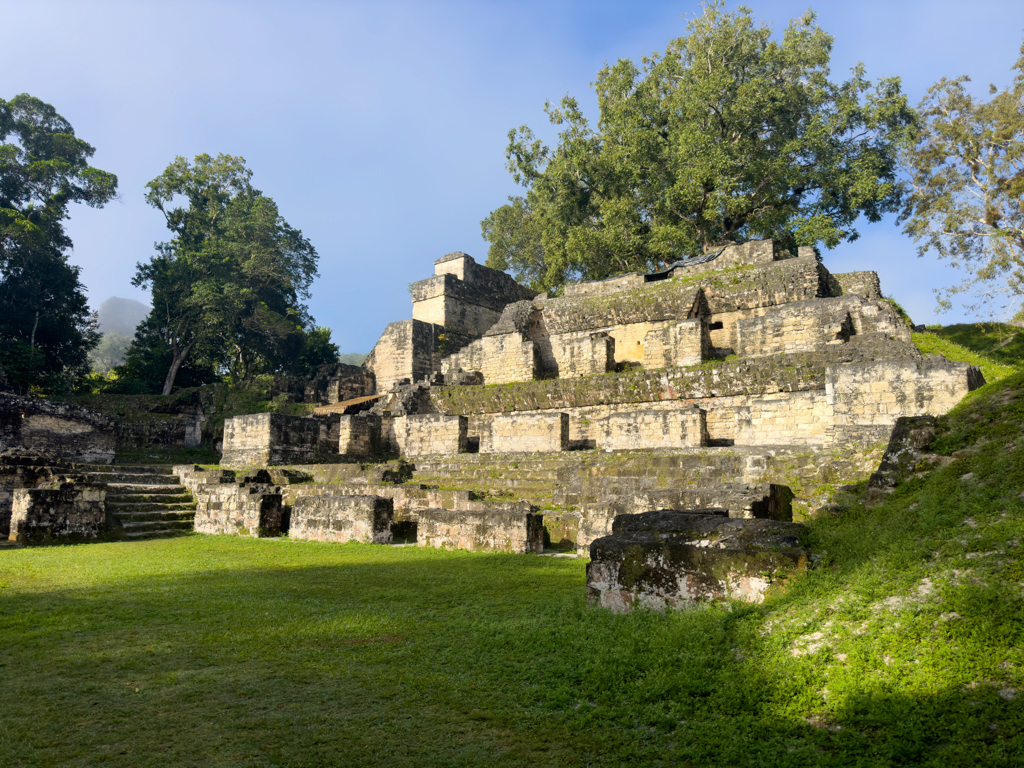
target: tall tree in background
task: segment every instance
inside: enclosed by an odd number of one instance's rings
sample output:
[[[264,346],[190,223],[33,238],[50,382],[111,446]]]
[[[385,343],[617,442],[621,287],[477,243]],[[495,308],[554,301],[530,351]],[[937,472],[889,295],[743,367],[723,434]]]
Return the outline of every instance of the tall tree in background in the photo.
[[[75,379],[88,373],[88,352],[99,342],[79,277],[79,268],[67,262],[72,244],[63,227],[71,203],[79,202],[99,208],[116,195],[117,177],[88,165],[95,148],[75,136],[73,128],[52,106],[24,93],[8,101],[0,100],[0,360],[15,388],[24,393],[34,386],[46,392],[68,389]]]
[[[950,309],[953,297],[965,293],[975,298],[968,308],[977,311],[992,301],[1004,301],[1004,309],[1019,310],[1024,292],[1024,102],[1024,48],[1022,44],[1012,86],[1001,91],[990,85],[990,100],[976,100],[967,91],[968,76],[941,80],[928,91],[919,108],[923,121],[917,144],[906,153],[905,159],[912,181],[903,216],[906,232],[919,242],[919,256],[931,252],[968,273],[962,283],[938,292],[940,308]]]
[[[157,246],[157,254],[147,264],[138,264],[133,284],[152,289],[153,307],[146,334],[138,333],[127,358],[138,358],[143,347],[153,348],[155,328],[159,342],[166,346],[168,361],[162,392],[169,395],[182,365],[192,354],[213,360],[236,381],[248,381],[257,372],[278,370],[299,360],[304,340],[303,328],[312,323],[302,302],[316,273],[317,253],[309,241],[281,217],[273,200],[251,186],[251,174],[243,158],[220,154],[216,158],[202,154],[192,164],[178,156],[161,175],[148,184],[147,201],[163,213],[174,238]]]
[[[756,24],[747,8],[726,14],[722,2],[712,2],[663,53],[644,60],[642,68],[625,59],[600,71],[595,84],[600,112],[596,129],[592,128],[576,100],[567,96],[556,109],[545,105],[552,124],[564,126],[554,150],[542,144],[526,126],[509,133],[508,168],[527,193],[493,212],[481,225],[490,245],[488,266],[511,270],[537,288],[549,288],[571,279],[598,279],[629,270],[655,268],[727,243],[771,237],[790,247],[822,244],[830,248],[859,236],[853,225],[861,214],[872,222],[900,206],[897,153],[908,142],[915,120],[895,77],[870,83],[859,65],[848,81],[837,85],[828,79],[832,37],[817,27],[812,12],[787,26],[781,41],[773,40],[768,26]]]

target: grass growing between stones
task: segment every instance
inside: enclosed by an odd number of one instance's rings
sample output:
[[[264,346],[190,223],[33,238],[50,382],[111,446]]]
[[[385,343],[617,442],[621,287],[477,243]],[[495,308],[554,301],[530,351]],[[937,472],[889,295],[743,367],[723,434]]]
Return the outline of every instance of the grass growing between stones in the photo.
[[[585,605],[584,562],[554,558],[193,536],[157,541],[0,551],[0,764],[7,766],[545,766],[1016,766],[1024,763],[1024,500],[1024,375],[1017,374],[976,392],[943,421],[935,447],[949,463],[914,477],[871,510],[849,496],[835,513],[809,525],[820,565],[782,585],[764,605],[714,606],[683,613],[615,615]]]

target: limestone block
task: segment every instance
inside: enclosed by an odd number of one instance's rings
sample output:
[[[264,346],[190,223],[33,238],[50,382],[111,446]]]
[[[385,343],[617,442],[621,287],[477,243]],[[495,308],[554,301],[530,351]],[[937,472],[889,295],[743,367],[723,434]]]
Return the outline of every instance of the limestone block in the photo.
[[[615,339],[606,333],[582,334],[562,334],[551,338],[552,350],[556,360],[559,378],[565,378],[596,375],[615,370]]]
[[[221,465],[231,467],[264,466],[280,464],[307,463],[315,457],[320,441],[321,424],[317,419],[289,416],[273,413],[261,413],[234,417],[225,421]]]
[[[393,505],[392,499],[374,495],[369,496],[347,495],[310,495],[297,498],[292,506],[289,531],[289,538],[338,543],[355,542],[374,544],[390,544],[392,539]]]
[[[676,366],[688,366],[698,364],[711,357],[711,340],[706,318],[696,318],[688,320],[682,320],[650,331],[645,335],[644,342],[643,365],[645,369],[652,369]]]
[[[685,608],[695,603],[728,598],[761,603],[772,580],[806,567],[807,555],[800,542],[803,525],[765,520],[740,520],[712,514],[658,511],[616,517],[612,535],[598,539],[590,545],[591,562],[587,566],[588,601],[618,612],[628,612],[637,606],[656,609]]]
[[[535,412],[497,415],[492,419],[489,433],[481,436],[480,453],[554,452],[567,450],[569,443],[569,416],[565,413],[544,413]]]
[[[876,442],[886,442],[897,418],[904,416],[940,416],[957,404],[968,392],[983,385],[984,378],[978,368],[964,363],[952,362],[936,355],[920,361],[880,361],[858,364],[829,366],[826,370],[826,396],[831,407],[836,443],[869,440]]]
[[[398,452],[405,456],[452,455],[465,452],[467,447],[468,429],[468,419],[464,416],[449,416],[438,414],[418,414],[393,418],[391,427]]]
[[[472,511],[428,509],[418,512],[417,533],[417,545],[423,547],[445,548],[520,553],[532,552],[539,553],[543,551],[543,515],[525,512],[488,509]]]
[[[697,406],[690,406],[680,410],[636,410],[613,413],[599,421],[597,446],[607,450],[653,449],[669,448],[699,447],[708,445],[707,413]]]
[[[369,456],[381,452],[381,419],[379,415],[373,413],[365,412],[352,415],[342,415],[338,423],[339,434],[338,453],[344,455]]]
[[[95,538],[108,529],[105,507],[105,486],[81,482],[56,482],[47,485],[14,490],[10,525],[9,540],[21,543],[38,542],[63,539],[71,541]]]

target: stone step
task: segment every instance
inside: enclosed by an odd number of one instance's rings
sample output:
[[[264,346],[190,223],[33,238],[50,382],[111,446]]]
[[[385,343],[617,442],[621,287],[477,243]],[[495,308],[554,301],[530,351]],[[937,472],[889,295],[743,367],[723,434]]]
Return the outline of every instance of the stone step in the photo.
[[[169,503],[147,502],[113,502],[107,501],[107,507],[114,513],[120,515],[156,511],[176,512],[181,511],[194,511],[196,508],[196,502],[181,502]]]
[[[185,489],[179,486],[148,486],[120,487],[108,486],[107,497],[108,501],[140,502],[145,501],[160,501],[170,503],[192,501],[191,494]]]
[[[183,511],[166,511],[154,510],[142,512],[144,511],[130,512],[118,511],[114,514],[123,524],[132,523],[161,521],[184,522],[190,522],[194,520],[195,516],[195,510]]]
[[[154,521],[136,522],[121,522],[126,535],[137,532],[148,532],[158,530],[190,530],[194,527],[192,521],[152,520]]]
[[[172,467],[165,465],[124,465],[116,464],[112,465],[94,464],[82,464],[77,467],[85,472],[90,472],[111,473],[111,472],[146,475],[173,476]]]
[[[95,482],[119,485],[179,485],[179,479],[173,475],[138,474],[134,473],[112,472],[106,473],[89,471],[86,476]]]

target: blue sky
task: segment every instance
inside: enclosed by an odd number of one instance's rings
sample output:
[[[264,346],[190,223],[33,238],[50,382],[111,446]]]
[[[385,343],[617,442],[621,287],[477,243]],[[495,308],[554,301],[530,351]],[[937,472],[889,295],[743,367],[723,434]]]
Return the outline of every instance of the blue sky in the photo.
[[[102,209],[74,208],[69,228],[93,307],[113,295],[148,301],[148,295],[130,285],[135,263],[150,258],[154,241],[167,239],[162,215],[143,202],[144,188],[175,156],[222,152],[246,157],[257,187],[275,199],[286,219],[310,238],[320,254],[320,272],[309,308],[319,324],[330,325],[343,352],[368,352],[388,322],[412,317],[407,284],[432,275],[432,261],[456,249],[487,259],[478,222],[518,189],[503,166],[507,131],[524,123],[551,140],[542,105],[572,93],[593,116],[597,108],[589,85],[603,63],[662,51],[700,9],[696,2],[441,2],[213,1],[53,2],[0,0],[6,30],[0,56],[4,99],[24,91],[51,103],[96,150],[94,165],[119,175],[121,200]],[[843,80],[854,63],[864,62],[869,77],[898,76],[914,104],[938,78],[969,74],[979,95],[990,82],[1007,86],[1024,34],[1024,5],[1020,2],[891,2],[820,2],[813,6],[821,27],[835,36],[832,77]],[[878,270],[884,291],[904,304],[916,322],[958,322],[974,318],[957,310],[937,317],[932,289],[955,282],[958,275],[930,257],[917,258],[914,244],[890,221],[860,226],[861,240],[824,254],[831,271]],[[750,2],[754,15],[781,33],[789,19],[802,15],[808,3]]]

